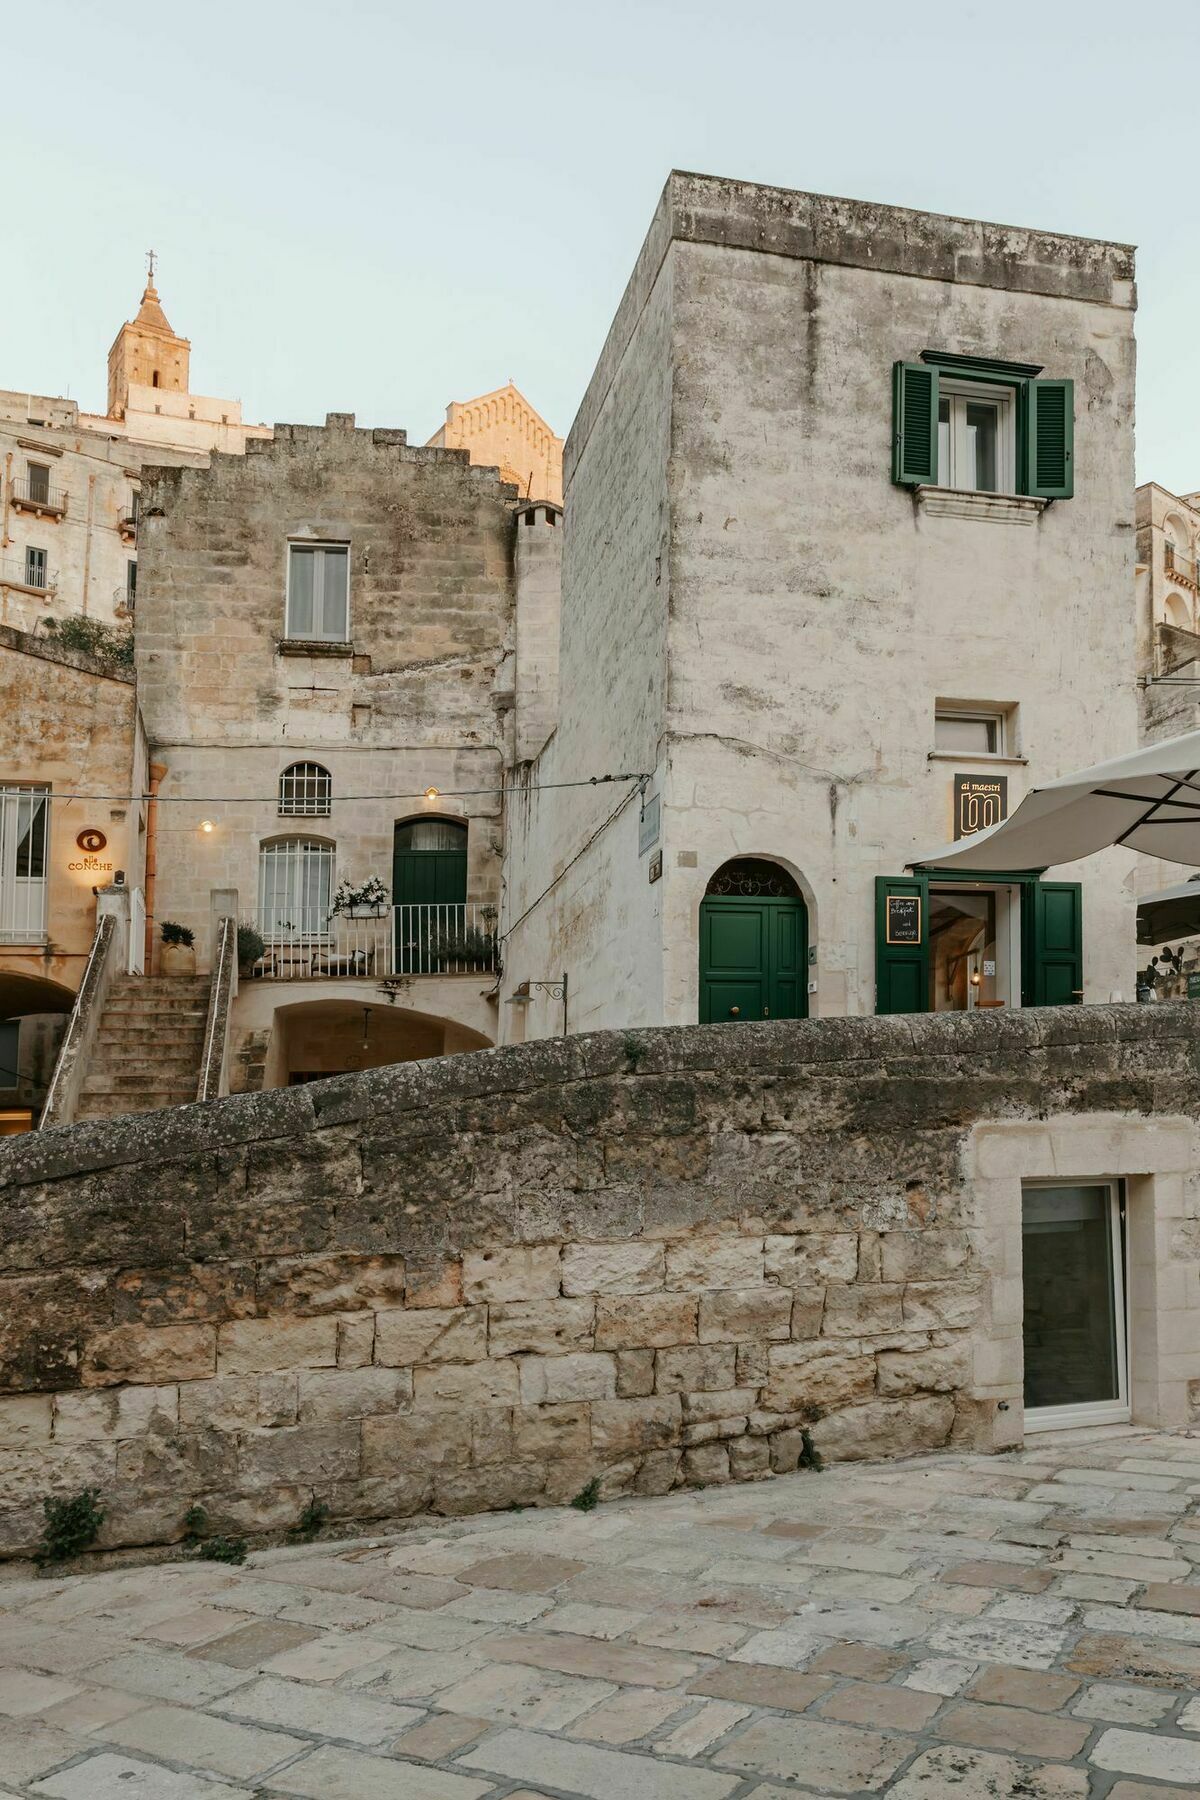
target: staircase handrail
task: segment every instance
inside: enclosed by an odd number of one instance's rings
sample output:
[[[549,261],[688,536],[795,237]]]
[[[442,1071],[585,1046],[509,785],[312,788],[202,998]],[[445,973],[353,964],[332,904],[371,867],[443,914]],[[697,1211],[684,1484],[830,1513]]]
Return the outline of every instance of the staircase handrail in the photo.
[[[229,916],[219,919],[197,1093],[199,1103],[228,1094],[228,1054],[229,1026],[233,1000],[237,990],[237,919]]]
[[[121,960],[112,947],[118,936],[118,918],[111,912],[99,917],[85,969],[58,1053],[38,1124],[38,1129],[73,1123],[89,1056],[94,1044],[105,1001]]]

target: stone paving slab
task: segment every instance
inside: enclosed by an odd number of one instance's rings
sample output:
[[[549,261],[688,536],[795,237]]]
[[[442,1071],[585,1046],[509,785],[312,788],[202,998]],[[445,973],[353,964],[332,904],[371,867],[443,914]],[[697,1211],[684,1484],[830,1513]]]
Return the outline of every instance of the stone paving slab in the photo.
[[[242,1569],[189,1561],[38,1580],[24,1567],[0,1571],[0,1795],[53,1800],[268,1800],[832,1800],[1174,1800],[1200,1794],[1200,1437],[1121,1429],[1046,1435],[1024,1452],[998,1458],[951,1454],[614,1503],[590,1513],[538,1510],[423,1522],[396,1536],[256,1553]]]

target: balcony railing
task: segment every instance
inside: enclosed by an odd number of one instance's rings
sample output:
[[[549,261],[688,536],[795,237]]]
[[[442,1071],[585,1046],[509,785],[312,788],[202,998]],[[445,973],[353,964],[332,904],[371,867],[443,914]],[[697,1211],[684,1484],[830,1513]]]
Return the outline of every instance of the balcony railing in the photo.
[[[113,590],[113,605],[116,616],[123,618],[132,617],[135,609],[135,590],[131,590],[126,583],[122,583]]]
[[[11,501],[17,508],[35,513],[39,516],[63,517],[66,513],[68,504],[67,490],[54,487],[35,478],[23,477],[13,479],[11,483]]]
[[[1166,572],[1176,581],[1182,581],[1186,587],[1200,587],[1196,574],[1196,565],[1189,556],[1182,556],[1173,544],[1169,543],[1165,546],[1166,552]]]
[[[0,586],[18,588],[30,593],[53,595],[57,585],[57,573],[31,566],[21,559],[0,559]]]
[[[366,979],[384,980],[410,976],[491,974],[496,966],[495,909],[471,904],[411,905],[385,908],[380,914],[364,917],[333,915],[317,929],[306,931],[287,922],[257,925],[266,948],[249,972],[250,977],[283,980]]]

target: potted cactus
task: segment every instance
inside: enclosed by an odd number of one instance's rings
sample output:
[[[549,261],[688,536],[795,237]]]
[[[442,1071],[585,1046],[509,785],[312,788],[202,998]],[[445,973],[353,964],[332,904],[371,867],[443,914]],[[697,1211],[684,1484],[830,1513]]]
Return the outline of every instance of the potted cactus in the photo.
[[[194,932],[188,927],[173,921],[163,921],[160,928],[159,974],[163,976],[189,976],[195,974]]]

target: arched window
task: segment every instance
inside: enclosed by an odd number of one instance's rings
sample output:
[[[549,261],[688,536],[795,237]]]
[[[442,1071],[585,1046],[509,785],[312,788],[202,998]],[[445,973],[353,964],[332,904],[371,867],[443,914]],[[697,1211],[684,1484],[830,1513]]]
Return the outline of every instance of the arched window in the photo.
[[[330,772],[321,765],[314,762],[297,762],[288,766],[280,776],[278,813],[285,816],[329,816],[331,810],[332,784]]]
[[[259,927],[266,938],[312,937],[326,935],[332,908],[334,845],[317,840],[287,837],[264,844],[260,852],[259,887]]]
[[[798,886],[787,870],[772,861],[755,858],[741,858],[723,864],[712,876],[707,885],[706,894],[712,896],[758,898],[801,898]]]
[[[422,818],[396,825],[395,830],[395,849],[405,852],[438,852],[445,851],[466,853],[467,826],[459,822],[442,818]]]

